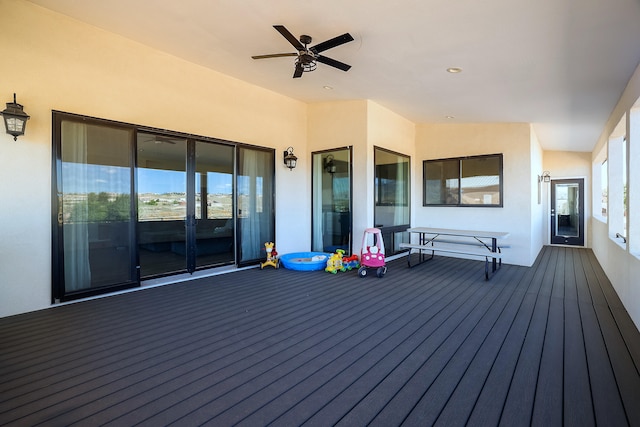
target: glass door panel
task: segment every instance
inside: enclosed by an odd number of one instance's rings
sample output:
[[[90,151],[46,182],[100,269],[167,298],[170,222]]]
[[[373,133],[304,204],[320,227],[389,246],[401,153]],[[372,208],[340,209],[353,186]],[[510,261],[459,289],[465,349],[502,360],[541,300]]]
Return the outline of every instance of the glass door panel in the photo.
[[[235,262],[235,225],[233,215],[234,209],[233,186],[234,162],[234,147],[225,145],[198,141],[196,145],[195,186],[195,210],[196,268]]]
[[[187,268],[186,233],[187,203],[187,189],[186,156],[187,140],[145,133],[139,133],[137,140],[138,230],[138,245],[140,261],[141,276],[146,277],[183,271]]]
[[[236,185],[237,193],[237,222],[239,245],[238,265],[245,265],[254,262],[263,261],[265,256],[264,247],[265,242],[274,242],[275,236],[274,209],[274,150],[261,150],[244,147],[238,147],[238,169]]]
[[[312,158],[313,169],[312,174],[312,250],[322,252],[333,252],[337,249],[341,249],[350,254],[352,238],[351,199],[352,180],[351,173],[351,148],[323,152],[313,153]]]
[[[109,289],[134,286],[138,284],[134,248],[135,218],[132,197],[132,148],[133,130],[125,128],[81,121],[67,120],[60,116],[55,116],[56,132],[55,156],[58,160],[55,172],[56,204],[58,215],[57,231],[54,237],[54,298],[64,300],[85,296]]]
[[[387,254],[388,256],[401,251],[400,243],[409,241],[409,235],[405,230],[410,226],[410,189],[409,185],[410,167],[410,157],[376,147],[374,151],[375,177],[374,189],[375,197],[374,222],[376,227],[381,229]]]

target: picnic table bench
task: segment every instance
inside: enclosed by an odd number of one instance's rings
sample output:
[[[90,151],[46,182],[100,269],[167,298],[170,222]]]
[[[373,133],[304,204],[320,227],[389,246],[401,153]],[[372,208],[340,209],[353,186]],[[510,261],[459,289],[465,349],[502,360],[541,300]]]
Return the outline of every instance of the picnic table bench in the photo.
[[[400,243],[399,247],[409,249],[408,264],[410,268],[434,258],[435,251],[444,255],[451,254],[485,257],[485,279],[489,280],[489,259],[492,259],[492,275],[501,267],[502,259],[501,248],[509,247],[498,243],[498,239],[508,238],[509,232],[482,231],[449,229],[422,227],[407,228],[407,232],[418,234],[418,243]],[[414,251],[418,254],[419,261],[412,266],[411,262]],[[432,255],[427,258],[429,251]]]

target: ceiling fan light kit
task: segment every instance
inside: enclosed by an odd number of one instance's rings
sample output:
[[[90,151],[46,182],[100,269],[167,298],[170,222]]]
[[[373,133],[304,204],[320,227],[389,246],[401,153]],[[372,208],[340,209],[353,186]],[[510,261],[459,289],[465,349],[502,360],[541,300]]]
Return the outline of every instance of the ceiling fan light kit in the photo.
[[[310,72],[316,70],[318,61],[319,62],[347,72],[352,66],[322,55],[319,53],[354,40],[352,36],[348,33],[333,38],[311,47],[307,47],[312,41],[312,37],[308,35],[301,35],[299,40],[294,36],[282,25],[274,25],[274,27],[297,51],[297,53],[283,53],[252,56],[253,59],[262,59],[279,57],[296,56],[293,78],[300,78],[304,72]]]

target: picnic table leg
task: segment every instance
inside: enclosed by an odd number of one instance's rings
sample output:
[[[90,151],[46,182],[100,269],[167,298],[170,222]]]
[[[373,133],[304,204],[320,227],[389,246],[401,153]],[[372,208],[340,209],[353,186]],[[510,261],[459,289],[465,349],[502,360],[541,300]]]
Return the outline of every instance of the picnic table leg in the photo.
[[[492,238],[492,251],[493,253],[497,252],[497,240],[496,238]],[[497,268],[496,262],[496,258],[494,257],[492,261],[492,271],[495,272]]]
[[[425,259],[425,255],[422,250],[418,250],[418,260],[419,260],[417,264],[411,265],[411,257],[413,249],[410,249],[407,257],[408,265],[409,268],[415,267],[417,265],[421,264],[434,258],[434,251],[431,251],[431,257]]]

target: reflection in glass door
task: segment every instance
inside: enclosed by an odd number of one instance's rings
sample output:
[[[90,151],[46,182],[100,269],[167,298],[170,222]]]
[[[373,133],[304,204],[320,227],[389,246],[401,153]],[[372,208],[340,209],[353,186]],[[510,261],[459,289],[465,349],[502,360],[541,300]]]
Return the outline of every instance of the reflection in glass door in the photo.
[[[312,169],[312,250],[322,252],[334,252],[338,249],[343,249],[346,253],[351,254],[351,232],[352,226],[351,207],[351,190],[352,186],[351,173],[351,148],[312,153]]]
[[[189,136],[63,113],[54,112],[54,121],[52,189],[53,193],[52,238],[52,301],[67,300],[139,285],[141,280],[228,264],[246,265],[264,260],[264,243],[275,239],[274,168],[274,150],[250,147],[203,137],[197,140]]]
[[[141,272],[142,278],[186,271],[190,273],[200,268],[231,263],[235,260],[235,238],[233,177],[234,171],[234,146],[146,133],[138,133],[138,236]]]
[[[57,212],[53,238],[53,298],[61,301],[88,296],[94,294],[138,285],[135,255],[135,217],[132,196],[132,150],[133,130],[92,120],[79,120],[73,117],[54,113],[55,137],[53,154],[56,161],[54,172],[54,208]]]
[[[409,235],[406,231],[410,223],[410,157],[374,146],[375,183],[374,188],[375,199],[374,218],[375,227],[381,228],[387,255],[391,255],[402,251],[398,244],[409,241]]]
[[[584,246],[584,198],[583,179],[577,179],[573,180],[551,180],[551,244],[560,244]]]
[[[238,265],[246,265],[264,260],[265,254],[264,246],[265,242],[275,242],[275,216],[274,150],[263,150],[242,146],[237,148],[238,155],[236,185],[237,191],[237,232],[239,236]]]
[[[145,277],[183,271],[187,269],[186,244],[187,193],[186,153],[187,140],[145,133],[138,133],[137,145],[138,243],[141,277]]]
[[[195,268],[235,262],[235,235],[233,185],[234,161],[234,147],[226,145],[196,141],[195,170]]]

